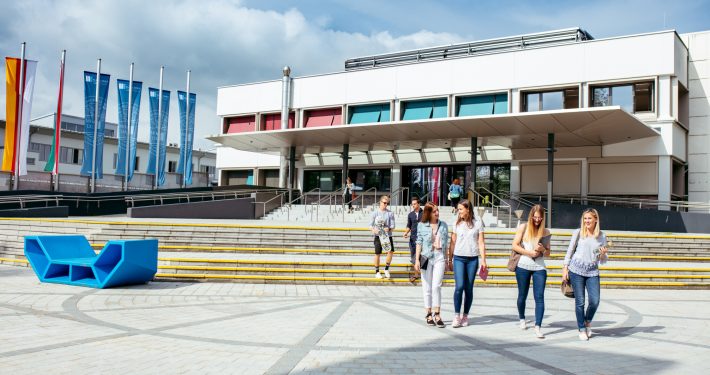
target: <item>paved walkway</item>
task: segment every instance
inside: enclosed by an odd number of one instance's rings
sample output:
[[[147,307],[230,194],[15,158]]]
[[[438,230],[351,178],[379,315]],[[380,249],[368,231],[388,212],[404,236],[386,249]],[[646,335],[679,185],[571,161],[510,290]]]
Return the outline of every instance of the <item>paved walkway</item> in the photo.
[[[597,335],[587,342],[578,341],[573,321],[573,304],[554,289],[547,289],[547,309],[544,324],[545,340],[536,339],[532,330],[518,330],[514,288],[484,288],[476,290],[471,327],[440,329],[424,326],[419,287],[197,283],[160,282],[128,288],[100,290],[39,283],[30,269],[0,265],[0,374],[70,373],[143,373],[296,374],[307,373],[578,374],[693,374],[710,373],[710,318],[710,291],[602,290],[602,302],[595,323]],[[444,319],[450,321],[452,288],[444,288]],[[530,295],[529,316],[533,315]]]

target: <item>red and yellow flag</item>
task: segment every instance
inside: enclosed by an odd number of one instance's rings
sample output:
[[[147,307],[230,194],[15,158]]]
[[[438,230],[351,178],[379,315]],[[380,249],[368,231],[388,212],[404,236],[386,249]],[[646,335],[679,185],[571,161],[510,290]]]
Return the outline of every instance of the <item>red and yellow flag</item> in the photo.
[[[18,167],[20,175],[25,175],[27,171],[26,159],[29,142],[29,134],[31,107],[37,61],[24,60],[24,68],[22,72],[23,77],[20,78],[21,59],[7,57],[6,62],[6,112],[5,145],[1,170],[15,172]],[[22,98],[20,96],[20,82],[23,82],[23,89]]]

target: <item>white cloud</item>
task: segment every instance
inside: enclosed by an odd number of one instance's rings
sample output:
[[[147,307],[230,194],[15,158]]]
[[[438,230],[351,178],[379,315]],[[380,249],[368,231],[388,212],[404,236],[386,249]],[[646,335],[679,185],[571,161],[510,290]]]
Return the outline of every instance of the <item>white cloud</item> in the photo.
[[[28,42],[28,57],[39,61],[33,117],[53,112],[56,105],[58,77],[58,62],[61,49],[67,49],[67,65],[64,108],[65,113],[84,116],[82,70],[95,70],[97,57],[103,58],[102,71],[112,74],[107,121],[117,121],[115,78],[127,78],[129,63],[136,62],[135,79],[143,81],[145,86],[158,87],[159,66],[166,65],[165,88],[171,90],[185,90],[185,70],[192,69],[191,90],[197,93],[196,147],[211,148],[211,142],[204,140],[205,135],[219,133],[219,121],[215,114],[216,86],[279,78],[282,65],[291,65],[296,76],[342,70],[344,60],[349,57],[453,43],[462,40],[459,35],[422,30],[408,35],[395,36],[385,30],[368,35],[328,28],[329,19],[308,19],[296,8],[281,12],[248,9],[236,1],[216,0],[207,2],[189,1],[128,1],[33,1],[8,3],[0,17],[0,52],[8,56],[18,56],[20,41]],[[179,138],[176,96],[173,92],[171,100],[170,126],[168,136],[170,142],[177,142]],[[146,140],[148,133],[148,108],[147,93],[144,89],[141,105],[140,138]],[[5,90],[0,90],[0,102],[4,103]],[[4,118],[5,107],[1,105],[0,117]]]

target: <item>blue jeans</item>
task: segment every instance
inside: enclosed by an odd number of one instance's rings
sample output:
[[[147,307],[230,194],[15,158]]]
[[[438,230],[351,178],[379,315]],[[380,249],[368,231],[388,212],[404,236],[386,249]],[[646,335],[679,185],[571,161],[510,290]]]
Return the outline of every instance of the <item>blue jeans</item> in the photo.
[[[462,300],[463,300],[464,309],[463,313],[468,314],[472,305],[473,297],[473,289],[474,281],[478,267],[479,261],[478,257],[455,256],[453,260],[453,268],[455,281],[454,302],[455,313],[459,314],[461,310]]]
[[[547,270],[542,270],[532,271],[517,267],[515,271],[518,289],[517,306],[520,320],[525,320],[525,314],[526,302],[529,290],[531,278],[533,282],[533,292],[535,303],[535,326],[541,326],[541,325],[545,310],[544,295],[547,276]]]
[[[585,322],[591,322],[598,308],[600,300],[600,277],[598,276],[587,277],[576,274],[570,271],[569,273],[570,281],[574,291],[575,299],[575,309],[577,324],[580,330],[585,328]],[[585,305],[585,288],[588,296],[589,301],[586,313],[584,309]]]

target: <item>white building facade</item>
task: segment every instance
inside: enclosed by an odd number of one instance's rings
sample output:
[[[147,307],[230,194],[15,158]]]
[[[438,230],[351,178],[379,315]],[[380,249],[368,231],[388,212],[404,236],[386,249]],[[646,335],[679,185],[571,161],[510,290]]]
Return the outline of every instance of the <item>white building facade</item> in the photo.
[[[470,186],[472,167],[476,169],[475,186],[496,194],[504,192],[542,194],[547,190],[547,166],[551,141],[554,151],[553,193],[576,196],[607,196],[645,198],[663,201],[681,200],[710,203],[710,31],[683,35],[668,31],[595,40],[579,28],[348,60],[343,72],[289,79],[287,101],[289,120],[282,123],[284,80],[218,87],[217,113],[222,122],[222,134],[208,138],[222,145],[217,152],[217,171],[221,185],[239,183],[276,184],[292,152],[296,156],[292,185],[302,190],[337,191],[347,173],[362,190],[394,191],[402,188],[445,205],[446,187],[455,177]],[[479,153],[473,164],[471,152]]]

